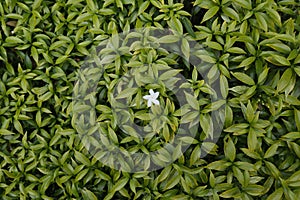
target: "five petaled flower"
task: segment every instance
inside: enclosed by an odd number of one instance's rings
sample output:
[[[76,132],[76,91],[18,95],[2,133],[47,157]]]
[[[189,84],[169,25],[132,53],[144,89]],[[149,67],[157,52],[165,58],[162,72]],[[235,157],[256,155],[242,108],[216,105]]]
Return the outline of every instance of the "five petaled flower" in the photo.
[[[159,101],[157,99],[159,95],[159,92],[155,92],[154,94],[154,92],[151,88],[149,91],[150,95],[147,95],[143,96],[143,99],[147,100],[147,105],[149,108],[152,104],[152,103],[156,105],[159,105]]]

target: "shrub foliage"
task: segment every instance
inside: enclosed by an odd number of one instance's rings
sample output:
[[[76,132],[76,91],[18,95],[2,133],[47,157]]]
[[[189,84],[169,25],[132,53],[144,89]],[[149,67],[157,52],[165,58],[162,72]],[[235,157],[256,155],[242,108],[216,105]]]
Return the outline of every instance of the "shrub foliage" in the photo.
[[[2,199],[106,199],[239,199],[296,200],[300,194],[300,41],[300,3],[295,0],[198,0],[194,1],[182,0],[57,0],[2,0],[0,4],[1,21],[0,38],[0,193]],[[103,130],[115,144],[120,146],[129,141],[132,149],[155,148],[154,144],[168,142],[181,119],[191,122],[196,119],[200,126],[195,138],[183,137],[182,142],[191,144],[185,153],[174,150],[180,156],[176,161],[160,170],[131,173],[109,168],[99,161],[87,151],[77,134],[72,113],[74,105],[73,99],[79,70],[93,50],[110,36],[133,29],[146,27],[169,28],[196,41],[204,47],[206,53],[200,57],[205,63],[208,78],[219,76],[217,83],[224,100],[210,103],[210,95],[215,92],[198,73],[199,67],[191,65],[179,56],[162,51],[137,48],[132,50],[132,54],[117,56],[106,66],[96,94],[96,114]],[[158,73],[165,78],[175,75],[179,69],[188,81],[183,87],[193,88],[195,101],[189,101],[187,107],[180,107],[160,85],[153,85],[145,89],[155,88],[162,94],[161,101],[165,106],[169,117],[163,132],[155,137],[147,144],[139,142],[134,135],[126,136],[116,126],[110,106],[109,94],[117,81],[139,63],[157,63],[162,71],[167,66],[173,68],[170,74]],[[215,108],[224,106],[225,115],[223,131],[217,143],[203,142],[209,131],[209,115]],[[136,110],[130,109],[129,116],[141,120],[149,120],[145,114],[148,110],[144,104]],[[133,103],[146,94],[147,90],[130,91]],[[207,149],[208,156],[200,157],[203,144]],[[190,51],[182,38],[183,54]],[[156,122],[156,128],[163,122]],[[179,119],[180,113],[186,114]]]

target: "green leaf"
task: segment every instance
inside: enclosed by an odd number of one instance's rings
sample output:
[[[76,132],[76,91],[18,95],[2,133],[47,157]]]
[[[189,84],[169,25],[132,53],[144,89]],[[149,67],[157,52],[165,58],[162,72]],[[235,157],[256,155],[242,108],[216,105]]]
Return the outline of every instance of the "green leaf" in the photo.
[[[227,52],[231,53],[240,54],[246,54],[245,50],[241,49],[243,48],[237,47],[232,47],[228,49]]]
[[[174,77],[175,76],[183,70],[175,70],[171,69],[173,70],[169,70],[163,73],[159,76],[159,80],[167,80]]]
[[[242,105],[241,103],[242,111],[246,119],[249,123],[252,123],[255,117],[255,110],[254,110],[250,101],[249,100],[246,108],[243,103]]]
[[[285,182],[286,181],[282,181],[283,190],[285,198],[289,200],[292,200],[297,199],[297,195],[291,190]]]
[[[215,161],[211,163],[210,162],[207,166],[208,169],[220,171],[225,171],[228,167],[232,165],[233,164],[224,160],[218,160],[220,161]]]
[[[177,145],[173,152],[172,156],[172,160],[177,160],[180,156],[184,155],[183,154],[181,150],[182,146],[181,148],[181,143]]]
[[[53,176],[52,174],[50,174],[43,176],[40,180],[41,184],[42,182],[41,187],[39,191],[43,193],[45,193],[45,192],[48,188],[52,182]]]
[[[157,42],[160,43],[175,43],[179,41],[179,37],[178,37],[174,35],[168,35],[164,36],[158,39]]]
[[[211,63],[215,64],[217,60],[211,56],[207,55],[197,55],[200,59],[204,61],[204,62]]]
[[[225,139],[224,144],[224,149],[225,157],[229,159],[232,163],[235,159],[236,155],[236,149],[234,144],[231,138],[229,136]]]
[[[267,200],[281,200],[283,195],[283,188],[281,187],[277,189],[271,194],[267,197]]]
[[[277,84],[277,90],[280,92],[284,90],[289,84],[291,79],[292,79],[293,72],[291,68],[288,68],[288,70],[287,68],[281,77]]]
[[[283,66],[289,66],[291,65],[289,61],[290,60],[286,60],[288,59],[280,55],[279,55],[274,54],[270,56],[268,60],[268,61],[272,63],[276,65]],[[274,61],[272,62],[272,58]]]
[[[251,1],[247,0],[233,0],[233,2],[240,6],[249,10],[253,9],[252,8]]]
[[[75,182],[77,182],[81,180],[86,176],[89,171],[89,169],[85,169],[81,171],[76,175],[75,180]]]
[[[271,44],[266,44],[266,46],[268,46],[277,51],[278,52],[284,53],[285,54],[289,54],[291,52],[291,48],[289,46],[282,43],[269,43]]]
[[[196,35],[193,29],[193,25],[189,19],[187,17],[183,16],[181,17],[182,23],[184,26],[186,30],[192,37],[196,38]]]
[[[96,176],[102,179],[107,181],[111,181],[111,177],[102,171],[101,171],[98,169],[96,169],[95,172]]]
[[[182,136],[184,137],[180,137],[179,140],[187,144],[196,144],[199,142],[197,140],[192,137],[188,136]]]
[[[21,124],[18,120],[14,120],[14,126],[17,131],[22,134],[24,134],[22,125]]]
[[[118,138],[116,134],[112,128],[108,127],[109,138],[116,144],[118,144]]]
[[[14,133],[8,130],[4,129],[0,129],[0,135],[13,135]]]
[[[182,38],[181,45],[181,50],[183,54],[185,59],[188,60],[189,60],[190,56],[190,46],[188,40],[186,38]]]
[[[114,193],[120,190],[126,185],[129,180],[129,179],[128,177],[124,177],[122,178],[115,183],[110,192],[113,192]]]
[[[115,193],[109,192],[105,197],[103,200],[109,200],[113,198],[114,194]]]
[[[175,175],[177,176],[173,176],[167,181],[166,185],[162,188],[162,191],[165,191],[171,189],[176,185],[179,183],[181,176],[179,175]]]
[[[201,114],[200,117],[200,125],[203,130],[203,132],[207,134],[208,135],[210,135],[213,128],[213,126],[212,128],[213,123],[209,114]]]
[[[244,73],[238,72],[233,73],[231,74],[240,81],[246,84],[251,86],[254,85],[255,85],[255,83],[253,79],[251,77]]]
[[[239,124],[233,124],[233,125],[229,127],[224,130],[226,132],[238,132],[243,131],[249,127],[249,124],[247,123],[241,123]]]
[[[277,12],[278,11],[272,8],[266,8],[267,13],[274,22],[280,27],[282,26],[281,19],[281,17],[280,14]]]
[[[31,55],[36,63],[38,63],[38,59],[39,61],[38,57],[39,58],[37,49],[36,48],[32,46],[31,49]]]
[[[87,4],[89,8],[93,11],[97,10],[96,9],[96,8],[95,4],[93,0],[87,0]]]
[[[83,196],[82,196],[84,200],[97,200],[98,199],[96,195],[92,192],[89,190],[85,188],[85,190],[84,188],[81,192]]]
[[[260,28],[261,28],[266,32],[268,29],[268,25],[265,19],[263,14],[259,12],[257,12],[256,11],[255,16]]]
[[[99,10],[99,14],[106,16],[113,15],[117,13],[113,10],[108,8],[103,8]]]
[[[268,72],[269,72],[269,68],[266,67],[262,72],[262,74],[261,72],[258,76],[258,82],[256,83],[260,84],[263,84],[267,78]]]
[[[248,148],[251,150],[255,150],[257,148],[258,142],[257,136],[255,130],[252,128],[250,128],[247,139]]]
[[[261,159],[261,156],[256,152],[252,150],[244,148],[241,148],[242,151],[248,156],[254,159],[258,159],[257,160]]]
[[[293,173],[286,181],[288,183],[299,182],[300,180],[300,171],[297,171]]]
[[[256,59],[256,57],[252,56],[253,57],[249,57],[242,61],[238,67],[237,68],[245,67],[246,65],[246,67],[253,63]]]
[[[223,50],[222,44],[221,46],[218,42],[209,41],[209,42],[202,43],[208,46],[210,48],[221,51]]]
[[[186,99],[188,103],[193,109],[198,110],[199,110],[200,106],[199,108],[199,103],[196,98],[195,96],[194,98],[194,96],[190,94],[185,92]]]
[[[295,67],[294,70],[297,75],[300,76],[300,67]]]
[[[57,65],[62,63],[67,60],[68,56],[69,55],[63,55],[65,56],[61,56],[56,60],[55,64]]]
[[[241,194],[241,193],[238,187],[234,187],[234,188],[227,190],[219,195],[221,196],[219,197],[226,198],[240,198]]]
[[[252,196],[259,196],[263,194],[264,187],[259,185],[251,184],[246,187],[244,189],[245,192]]]
[[[289,132],[291,133],[287,133],[287,134],[282,136],[282,138],[291,139],[296,139],[300,138],[300,132]]]
[[[244,188],[247,183],[245,181],[246,177],[245,179],[244,175],[240,169],[235,166],[232,166],[233,175],[234,175],[240,184],[241,184]]]
[[[290,145],[297,156],[299,159],[300,157],[300,145],[298,145],[298,144],[294,142],[290,142]]]
[[[53,64],[53,60],[51,56],[48,55],[48,51],[47,53],[42,53],[43,56],[48,63]]]
[[[48,92],[39,97],[39,100],[44,101],[46,101],[50,99],[53,94],[50,92]]]
[[[207,11],[203,17],[202,21],[200,22],[202,23],[210,19],[216,15],[216,14],[219,10],[219,6],[214,6],[212,7]]]
[[[32,6],[33,11],[34,10],[38,9],[41,5],[43,1],[41,0],[35,0]]]
[[[128,98],[135,94],[137,92],[138,88],[127,88],[123,90],[116,96],[116,99]]]
[[[280,144],[276,143],[272,145],[271,145],[266,152],[264,156],[264,158],[269,158],[275,155],[279,146],[279,145]]]
[[[35,119],[38,126],[39,127],[41,127],[41,122],[42,120],[41,115],[41,111],[38,111],[36,115],[36,118]]]
[[[248,162],[237,161],[233,163],[235,164],[234,165],[240,169],[247,171],[256,171],[255,166],[255,165]]]
[[[281,175],[280,171],[278,170],[276,166],[272,163],[267,161],[264,161],[266,166],[271,173],[274,178],[278,179]]]
[[[294,109],[295,123],[298,130],[299,132],[300,130],[300,111],[296,109]]]
[[[91,166],[89,165],[91,164],[89,159],[84,155],[81,153],[77,151],[74,151],[74,155],[76,160],[87,166]]]
[[[226,15],[235,20],[238,21],[240,20],[239,17],[238,13],[233,9],[229,7],[225,7],[227,6],[223,7],[222,8],[222,12]]]
[[[78,43],[81,37],[83,37],[85,31],[87,27],[85,26],[81,27],[76,33],[75,39],[75,43]]]
[[[21,44],[25,43],[23,40],[17,37],[13,36],[10,36],[5,39],[5,43],[14,44]]]
[[[224,75],[221,74],[220,77],[220,88],[222,96],[224,99],[227,98],[229,90],[229,87],[227,79]]]
[[[150,1],[145,1],[139,6],[138,15],[139,15],[143,13],[149,6],[150,5]]]
[[[67,41],[63,41],[59,40],[61,41],[57,41],[51,44],[49,48],[50,51],[53,50],[60,48],[62,46],[67,44]]]
[[[49,143],[49,146],[52,146],[57,143],[60,138],[61,138],[61,134],[57,133],[51,138],[51,139]]]

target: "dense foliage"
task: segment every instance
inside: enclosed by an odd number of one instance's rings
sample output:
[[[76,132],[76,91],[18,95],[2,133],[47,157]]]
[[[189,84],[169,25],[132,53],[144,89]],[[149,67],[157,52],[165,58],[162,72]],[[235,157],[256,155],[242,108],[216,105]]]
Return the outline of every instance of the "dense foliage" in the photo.
[[[1,199],[162,199],[258,199],[277,200],[283,199],[296,200],[300,195],[300,3],[296,0],[199,0],[193,1],[163,0],[1,0],[0,7],[0,189]],[[131,173],[109,167],[98,159],[113,158],[100,151],[94,155],[83,142],[90,139],[94,145],[109,144],[135,151],[149,152],[174,139],[176,134],[182,134],[176,147],[153,157],[158,165],[172,157],[175,161],[161,169],[150,171],[148,162],[142,163],[140,171]],[[174,31],[171,37],[153,38],[161,43],[179,42],[178,54],[159,48],[148,48],[139,43],[129,47],[119,44],[118,33],[127,33],[132,29],[138,29],[147,27],[168,28]],[[142,98],[150,88],[160,92],[159,99],[161,106],[148,108]],[[213,138],[211,124],[213,114],[218,108],[223,115],[220,120],[222,127],[221,137]],[[129,122],[139,124],[147,129],[149,125],[156,133],[141,141]],[[108,59],[101,68],[88,68],[89,59],[98,60],[91,55],[98,55]],[[192,89],[192,94],[184,92],[186,100],[182,106],[176,99],[177,88]],[[95,130],[83,115],[73,114],[79,112],[96,117],[98,125]],[[202,64],[198,66],[186,59],[192,53],[199,53]],[[190,137],[188,132],[181,133],[179,124],[184,124],[196,133]],[[112,36],[112,48],[97,52],[98,46],[105,45]],[[127,110],[116,116],[114,110],[122,107],[124,103],[131,105]],[[193,41],[202,46],[203,51],[193,51],[189,41]],[[170,77],[179,77],[178,72],[187,80],[180,85]],[[132,167],[130,160],[119,160],[124,169]],[[86,87],[94,83],[97,89],[92,92]],[[127,125],[122,128],[118,127],[117,118]],[[185,144],[190,145],[184,153],[180,147]],[[129,81],[130,77],[135,77],[135,82]],[[96,129],[102,130],[98,137]],[[90,106],[81,105],[89,101]],[[163,117],[153,120],[163,113]],[[115,56],[108,57],[113,51]],[[127,85],[127,90],[121,85]]]

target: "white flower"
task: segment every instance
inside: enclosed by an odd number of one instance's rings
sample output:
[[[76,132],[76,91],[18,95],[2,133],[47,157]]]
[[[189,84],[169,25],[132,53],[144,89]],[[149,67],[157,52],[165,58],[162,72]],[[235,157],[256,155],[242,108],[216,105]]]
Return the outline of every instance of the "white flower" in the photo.
[[[154,94],[154,92],[151,88],[149,91],[149,94],[151,95],[147,95],[143,96],[143,99],[147,100],[147,105],[149,108],[152,104],[153,102],[155,105],[159,105],[159,101],[157,99],[159,95],[159,92],[155,92]]]

